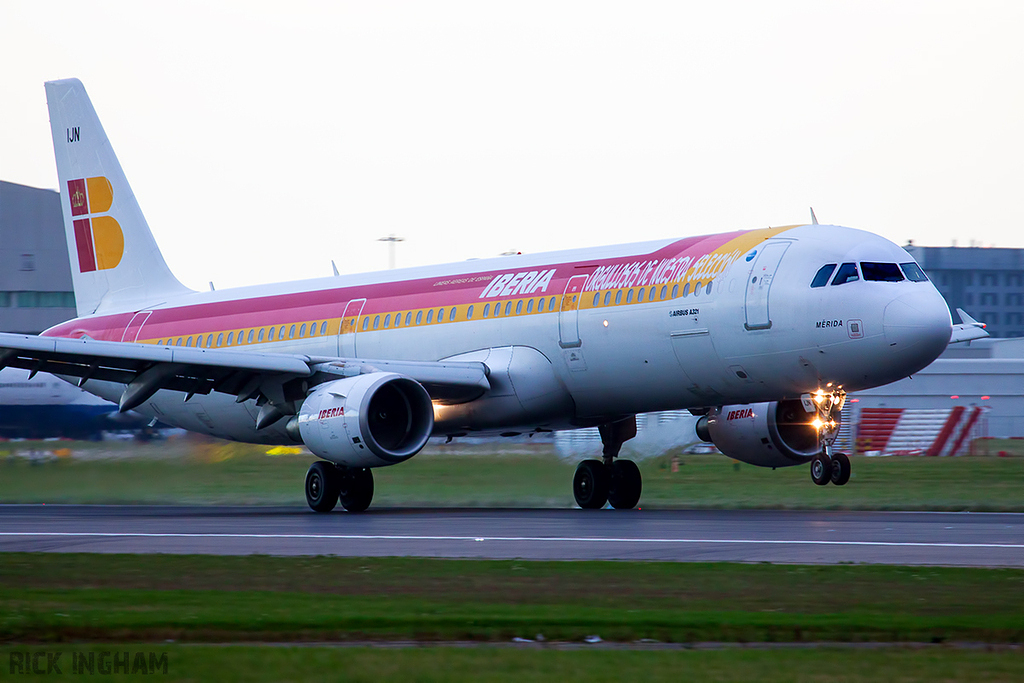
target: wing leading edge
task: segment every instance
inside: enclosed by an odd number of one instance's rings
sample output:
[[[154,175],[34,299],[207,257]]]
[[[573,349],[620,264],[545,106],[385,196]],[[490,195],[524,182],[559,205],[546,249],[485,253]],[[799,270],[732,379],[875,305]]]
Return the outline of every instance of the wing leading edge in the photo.
[[[295,402],[303,400],[310,386],[333,379],[375,372],[396,372],[422,383],[434,400],[445,403],[457,403],[477,398],[490,388],[488,367],[482,362],[450,361],[409,361],[354,359],[275,353],[252,353],[215,349],[176,347],[82,339],[71,339],[0,333],[0,367],[13,367],[77,378],[79,387],[92,380],[126,384],[118,405],[121,412],[136,408],[162,389],[183,392],[186,401],[196,394],[208,394],[215,391],[236,396],[238,402],[255,399],[261,407],[268,405],[281,415],[295,414]]]

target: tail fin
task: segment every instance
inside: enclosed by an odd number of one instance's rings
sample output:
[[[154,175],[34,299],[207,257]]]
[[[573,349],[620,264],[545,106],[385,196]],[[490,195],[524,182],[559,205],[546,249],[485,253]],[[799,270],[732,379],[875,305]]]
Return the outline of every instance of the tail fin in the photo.
[[[191,291],[177,280],[166,264],[81,82],[75,78],[45,83],[77,311],[79,316],[136,310],[160,303],[170,297]]]

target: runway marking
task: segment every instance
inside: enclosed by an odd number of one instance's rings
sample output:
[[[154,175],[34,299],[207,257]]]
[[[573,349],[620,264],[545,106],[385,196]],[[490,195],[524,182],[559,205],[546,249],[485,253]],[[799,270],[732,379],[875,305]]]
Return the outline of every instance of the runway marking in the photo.
[[[0,537],[135,538],[196,538],[286,540],[405,541],[519,542],[670,544],[723,544],[856,546],[950,548],[1024,549],[1024,543],[978,543],[820,540],[798,539],[701,539],[679,538],[616,538],[594,537],[489,537],[467,536],[390,535],[262,533],[199,533],[163,532],[27,532],[0,532]]]

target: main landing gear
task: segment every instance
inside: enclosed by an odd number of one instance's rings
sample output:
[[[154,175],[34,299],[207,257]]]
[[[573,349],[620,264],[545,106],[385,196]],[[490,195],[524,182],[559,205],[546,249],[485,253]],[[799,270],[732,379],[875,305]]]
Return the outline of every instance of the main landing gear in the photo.
[[[851,474],[851,464],[847,455],[833,450],[832,446],[838,434],[840,415],[846,396],[845,392],[840,389],[829,392],[820,391],[800,397],[807,411],[817,413],[812,423],[817,428],[821,451],[811,461],[811,477],[815,484],[823,486],[829,483],[842,487],[849,481]]]
[[[374,488],[372,472],[367,468],[352,468],[338,465],[322,460],[313,463],[307,473],[305,481],[305,492],[308,505],[316,512],[331,512],[339,501],[348,512],[362,512],[368,508],[372,500]]]
[[[639,470],[635,463],[629,460],[615,460],[624,442],[636,435],[636,426],[635,415],[623,420],[599,426],[599,430],[603,445],[603,460],[590,459],[582,461],[576,469],[573,480],[573,493],[577,504],[584,509],[599,509],[609,502],[615,509],[632,509],[637,505],[642,491],[642,478]]]

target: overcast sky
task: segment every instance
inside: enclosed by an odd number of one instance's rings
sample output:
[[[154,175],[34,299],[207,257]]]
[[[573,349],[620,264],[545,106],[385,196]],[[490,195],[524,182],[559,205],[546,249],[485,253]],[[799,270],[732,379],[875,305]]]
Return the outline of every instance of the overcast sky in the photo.
[[[820,221],[872,230],[900,244],[1024,246],[1024,2],[620,2],[243,2],[3,2],[0,17],[0,180],[57,188],[43,81],[73,76],[83,80],[171,269],[190,287],[226,286],[330,275],[332,258],[343,273],[386,268],[388,247],[375,239],[394,233],[406,239],[396,248],[399,267],[491,256],[510,250],[529,252],[807,222],[812,205]]]

